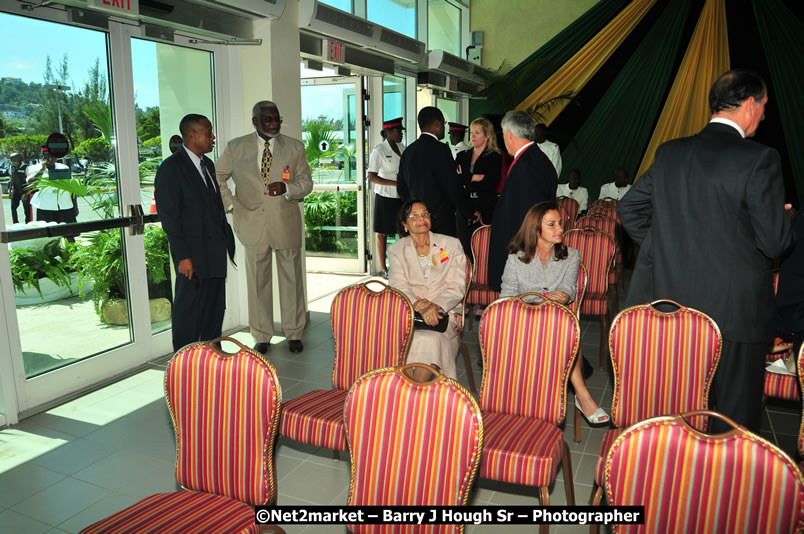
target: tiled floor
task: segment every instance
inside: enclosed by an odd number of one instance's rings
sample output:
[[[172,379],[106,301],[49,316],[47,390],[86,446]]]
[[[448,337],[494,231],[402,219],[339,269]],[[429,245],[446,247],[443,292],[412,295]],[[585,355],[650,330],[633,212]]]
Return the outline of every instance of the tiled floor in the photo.
[[[0,533],[74,532],[152,493],[177,489],[174,474],[175,447],[173,431],[162,390],[164,362],[117,383],[22,421],[19,425],[0,431]],[[348,455],[334,463],[330,452],[280,439],[277,451],[279,504],[345,504],[350,478]],[[311,322],[304,338],[305,348],[302,354],[290,354],[285,343],[276,339],[269,355],[279,372],[284,400],[291,399],[316,388],[330,388],[333,346],[328,314],[331,293],[311,303]],[[576,501],[583,505],[590,496],[595,462],[605,428],[590,428],[584,421],[581,443],[573,443],[572,410],[563,431],[571,452]],[[801,409],[796,404],[772,404],[768,406],[762,435],[794,455]],[[537,489],[481,480],[471,494],[471,504],[538,505]],[[606,372],[598,371],[587,381],[590,390],[605,409],[611,408],[611,391]],[[584,354],[594,363],[598,359],[599,325],[584,320],[582,324]],[[286,526],[288,533],[345,532],[344,526]],[[565,504],[563,478],[560,472],[550,494],[552,504]],[[464,337],[475,362],[478,358],[477,325],[474,332],[467,332]],[[588,532],[586,527],[560,526],[551,528],[551,532]],[[495,526],[468,526],[467,533],[493,532]],[[534,532],[534,526],[509,526],[505,532]],[[458,358],[459,380],[468,385],[463,362]],[[233,336],[248,344],[253,341],[245,331]],[[474,367],[475,378],[479,381],[480,370]]]

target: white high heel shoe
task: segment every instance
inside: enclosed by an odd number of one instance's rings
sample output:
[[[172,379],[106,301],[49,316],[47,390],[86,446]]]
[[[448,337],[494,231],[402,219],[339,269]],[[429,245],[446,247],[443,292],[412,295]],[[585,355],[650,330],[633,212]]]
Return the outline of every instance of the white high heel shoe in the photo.
[[[575,406],[580,413],[586,419],[589,424],[594,425],[609,423],[610,417],[603,408],[598,408],[595,413],[589,416],[584,412],[576,397],[575,402]]]

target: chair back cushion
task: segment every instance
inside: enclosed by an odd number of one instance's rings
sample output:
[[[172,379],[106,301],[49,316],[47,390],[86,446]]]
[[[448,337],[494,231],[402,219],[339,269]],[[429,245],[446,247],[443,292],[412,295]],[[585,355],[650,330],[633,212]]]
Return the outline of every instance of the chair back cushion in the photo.
[[[479,335],[483,364],[483,377],[480,395],[480,404],[483,411],[535,418],[558,425],[565,417],[567,380],[579,346],[580,334],[577,318],[567,307],[550,301],[533,304],[525,303],[517,297],[499,299],[490,305],[482,316]]]
[[[800,391],[804,391],[804,345],[803,343],[799,351],[797,362],[797,371]],[[798,451],[800,456],[804,457],[804,402],[802,402],[802,414],[798,442]]]
[[[623,428],[651,417],[708,408],[709,391],[720,355],[722,341],[719,329],[712,319],[697,310],[681,307],[672,312],[660,312],[649,303],[624,310],[614,319],[610,330],[609,343],[614,379],[612,418],[616,426]],[[696,428],[704,429],[705,418],[697,416],[694,420]]]
[[[596,201],[592,206],[587,213],[587,215],[604,216],[614,219],[618,223],[620,222],[616,210],[616,201],[614,204],[604,201]]]
[[[578,249],[581,259],[581,263],[586,267],[588,278],[585,300],[581,307],[581,314],[599,315],[607,311],[607,298],[609,274],[616,248],[614,239],[607,234],[590,228],[577,228],[564,234],[563,241],[567,246]]]
[[[470,488],[479,464],[483,440],[483,423],[481,413],[472,395],[456,382],[441,375],[429,383],[412,382],[399,368],[371,371],[360,378],[349,391],[344,410],[344,420],[351,458],[352,472],[348,505],[466,505]],[[399,525],[348,525],[352,532],[399,532]],[[463,525],[435,525],[425,532],[463,532]]]
[[[613,218],[612,218],[599,212],[595,214],[589,214],[578,219],[576,223],[577,228],[588,228],[586,227],[597,229],[607,234],[612,237],[616,237],[617,233],[617,228],[618,222]]]
[[[624,431],[614,442],[606,458],[606,490],[610,506],[645,505],[645,525],[616,525],[613,532],[679,532],[716,533],[801,532],[804,527],[804,479],[793,461],[776,446],[745,430],[733,430],[726,434],[711,436],[699,433],[674,417],[663,416],[644,421]]]
[[[475,230],[471,239],[471,247],[474,260],[474,268],[472,284],[481,285],[488,285],[488,259],[491,231],[491,225],[484,225]]]
[[[562,213],[566,214],[564,229],[566,231],[575,227],[576,226],[575,222],[579,211],[579,204],[575,199],[568,197],[558,197],[556,200],[558,206]]]
[[[357,378],[371,370],[392,366],[401,365],[405,360],[413,332],[413,308],[406,296],[401,292],[377,281],[373,281],[369,283],[383,286],[382,291],[376,292],[368,288],[366,283],[347,287],[341,290],[334,299],[331,308],[331,320],[334,338],[335,354],[332,382],[335,389],[348,390]]]
[[[165,373],[165,393],[176,432],[177,446],[176,476],[180,485],[187,489],[227,496],[256,506],[272,502],[276,495],[276,475],[273,456],[281,401],[281,391],[276,371],[272,364],[259,354],[244,347],[233,355],[219,352],[203,342],[183,347],[171,360]]]

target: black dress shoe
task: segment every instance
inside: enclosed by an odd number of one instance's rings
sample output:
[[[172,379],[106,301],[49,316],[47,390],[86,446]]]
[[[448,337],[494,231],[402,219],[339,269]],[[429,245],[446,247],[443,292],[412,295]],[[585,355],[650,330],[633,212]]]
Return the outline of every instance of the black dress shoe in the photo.
[[[303,344],[301,340],[289,340],[288,343],[290,352],[294,353],[298,353],[302,352],[303,348]]]
[[[259,342],[254,345],[254,350],[262,354],[266,354],[270,349],[270,344],[267,342]]]

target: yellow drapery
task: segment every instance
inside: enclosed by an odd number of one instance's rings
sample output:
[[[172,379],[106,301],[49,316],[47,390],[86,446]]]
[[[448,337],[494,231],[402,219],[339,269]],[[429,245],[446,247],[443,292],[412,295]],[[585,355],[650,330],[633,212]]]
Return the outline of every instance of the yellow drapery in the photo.
[[[633,30],[655,3],[655,0],[633,0],[629,5],[549,78],[537,88],[523,101],[517,106],[517,110],[525,110],[530,107],[571,90],[579,92]],[[542,112],[545,124],[549,125],[568,103],[562,102]]]
[[[706,0],[697,24],[661,114],[644,155],[635,180],[645,172],[653,162],[656,149],[668,140],[691,135],[701,130],[710,118],[708,99],[709,90],[716,79],[730,68],[725,0]]]

